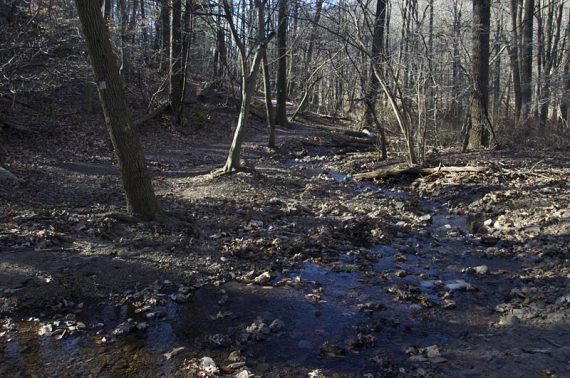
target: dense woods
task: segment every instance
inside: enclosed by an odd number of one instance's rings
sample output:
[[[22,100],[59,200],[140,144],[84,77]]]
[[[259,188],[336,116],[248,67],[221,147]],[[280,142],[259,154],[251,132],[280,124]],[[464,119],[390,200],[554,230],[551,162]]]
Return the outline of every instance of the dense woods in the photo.
[[[569,376],[570,344],[570,185],[570,0],[0,0],[0,376],[60,376],[338,377]]]
[[[185,101],[192,77],[209,86],[223,86],[239,98],[243,96],[243,49],[250,60],[257,47],[245,46],[258,39],[262,27],[265,37],[275,34],[277,38],[268,38],[266,51],[261,57],[267,74],[255,76],[255,91],[267,92],[267,98],[278,100],[267,109],[275,124],[285,126],[303,112],[310,111],[351,120],[380,135],[383,159],[387,157],[387,137],[403,140],[410,164],[422,164],[426,144],[465,145],[470,148],[512,143],[514,137],[538,136],[565,130],[568,122],[568,46],[569,10],[566,2],[557,0],[476,2],[462,1],[390,1],[291,2],[279,1],[224,3],[112,0],[103,2],[102,8],[117,56],[123,80],[132,91],[144,94],[144,104],[149,111],[170,109],[173,123],[184,132],[192,129],[192,109]],[[74,61],[72,66],[59,70],[60,75],[88,77],[82,64],[87,62],[71,39],[58,37],[74,26],[79,26],[72,3],[52,1],[31,1],[25,4],[5,0],[2,5],[2,24],[14,28],[19,37],[3,50],[2,91],[13,96],[36,90],[49,83],[27,85],[22,79],[42,53],[34,50],[33,46],[51,51],[65,50]],[[268,17],[261,23],[257,21],[260,8]],[[286,115],[287,102],[297,111]],[[33,17],[32,22],[24,22],[23,17]],[[5,115],[2,123],[11,125]],[[55,81],[51,74],[47,81]]]

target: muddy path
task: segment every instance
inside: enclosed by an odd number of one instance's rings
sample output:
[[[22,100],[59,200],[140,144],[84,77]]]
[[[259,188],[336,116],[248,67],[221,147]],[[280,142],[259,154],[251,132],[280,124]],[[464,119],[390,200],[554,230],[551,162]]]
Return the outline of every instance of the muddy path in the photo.
[[[449,163],[468,163],[474,159],[491,167],[489,175],[438,175],[373,183],[354,181],[349,174],[369,169],[375,164],[372,153],[349,147],[355,140],[330,123],[280,132],[281,147],[274,152],[263,147],[264,130],[259,125],[251,131],[243,159],[249,169],[232,176],[212,178],[207,173],[223,161],[226,141],[196,142],[193,149],[183,149],[184,140],[163,140],[152,144],[147,155],[162,202],[172,210],[189,213],[196,223],[189,229],[127,224],[99,215],[122,206],[117,172],[107,151],[96,160],[46,157],[47,170],[32,170],[22,190],[29,198],[3,196],[10,209],[3,216],[0,288],[3,319],[0,331],[0,374],[4,376],[259,376],[267,377],[376,376],[570,376],[570,297],[567,220],[570,216],[564,179],[570,177],[566,163],[525,156],[510,160],[505,156],[442,156]],[[54,185],[35,186],[31,177]],[[55,182],[64,183],[65,189],[54,193]],[[26,179],[25,166],[15,172]],[[494,168],[498,159],[504,167]]]

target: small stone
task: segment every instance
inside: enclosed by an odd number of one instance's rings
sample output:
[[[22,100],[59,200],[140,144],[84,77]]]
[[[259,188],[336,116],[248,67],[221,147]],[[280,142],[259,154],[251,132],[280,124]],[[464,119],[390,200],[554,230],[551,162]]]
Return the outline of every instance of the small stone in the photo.
[[[451,281],[445,284],[445,288],[451,291],[468,291],[475,290],[475,289],[472,285],[468,283],[463,280],[457,280]]]
[[[47,324],[43,326],[38,330],[38,335],[43,336],[51,336],[53,332],[53,327],[51,324]]]
[[[265,272],[260,275],[254,278],[254,282],[257,284],[262,285],[268,283],[271,278],[270,274],[269,272]]]
[[[130,333],[134,330],[135,326],[132,322],[126,322],[119,324],[111,333],[115,336],[120,336],[125,335]]]
[[[200,370],[207,373],[211,374],[215,374],[219,373],[219,370],[215,362],[212,358],[205,356],[200,359],[199,366]]]
[[[254,374],[249,371],[246,369],[247,370],[243,370],[233,376],[236,378],[249,378],[254,377]]]
[[[398,277],[402,278],[406,276],[407,274],[408,273],[404,270],[399,270],[395,272],[395,275]]]
[[[282,320],[278,319],[274,319],[269,326],[270,331],[275,333],[280,332],[285,329],[285,324]]]
[[[227,360],[231,362],[239,362],[244,360],[244,358],[241,354],[241,352],[240,350],[236,350],[231,352],[228,357]]]
[[[474,272],[477,274],[483,275],[488,273],[488,269],[489,270],[487,265],[481,265],[473,268]]]
[[[499,326],[514,326],[520,324],[520,318],[514,315],[511,314],[501,317],[501,318],[498,323]]]

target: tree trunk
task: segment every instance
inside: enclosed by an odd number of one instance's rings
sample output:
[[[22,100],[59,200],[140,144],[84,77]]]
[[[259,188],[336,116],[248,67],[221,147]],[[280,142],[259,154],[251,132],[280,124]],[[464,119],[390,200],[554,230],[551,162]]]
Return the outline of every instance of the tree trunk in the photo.
[[[521,78],[521,105],[520,122],[522,123],[526,122],[530,115],[532,100],[532,66],[533,44],[533,32],[534,8],[534,0],[525,0],[524,5],[524,16],[522,24],[522,40],[521,63],[520,61],[521,70],[520,74]]]
[[[513,93],[515,104],[515,117],[517,121],[520,119],[521,111],[521,79],[520,75],[519,50],[519,24],[518,11],[519,7],[518,0],[511,0],[511,25],[513,29],[512,34],[513,34],[511,46],[509,48],[509,55],[511,63],[512,78],[513,84]]]
[[[275,147],[275,128],[274,115],[271,92],[271,86],[269,70],[268,64],[267,53],[265,52],[263,56],[262,61],[263,80],[266,114],[266,118],[268,129],[269,136],[268,141],[268,147],[273,148]]]
[[[104,9],[104,17],[106,22],[108,23],[111,21],[112,15],[113,4],[113,0],[105,0]]]
[[[488,107],[489,57],[490,25],[490,0],[473,1],[473,23],[472,46],[472,54],[473,90],[471,104],[471,124],[468,147],[470,149],[477,149],[482,146],[489,146],[489,134],[487,130],[489,126]]]
[[[132,9],[131,17],[129,23],[128,33],[130,42],[134,45],[136,37],[137,15],[137,10],[139,6],[138,1],[139,0],[132,0],[131,11]]]
[[[227,1],[224,1],[225,14],[229,24],[233,36],[240,53],[242,76],[240,113],[239,113],[237,125],[225,164],[221,171],[224,173],[229,173],[240,169],[240,159],[243,139],[246,129],[250,106],[257,80],[257,76],[260,64],[267,47],[268,40],[265,36],[265,17],[264,6],[261,0],[254,1],[258,11],[259,24],[257,42],[254,47],[256,50],[250,67],[248,60],[248,55],[246,51],[246,46],[243,40],[239,35],[232,18],[231,8]]]
[[[561,117],[566,127],[570,127],[570,13],[569,11],[568,20],[568,24],[566,30],[566,43],[564,60],[563,62],[562,97],[560,105],[560,109]]]
[[[303,93],[301,101],[296,110],[291,118],[291,122],[293,122],[298,114],[304,111],[305,107],[308,102],[309,96],[309,91],[313,89],[316,82],[311,80],[311,78],[314,74],[312,67],[312,59],[317,30],[321,15],[323,2],[325,0],[317,0],[316,2],[315,17],[311,26],[311,28],[304,66],[303,80]]]
[[[171,0],[171,12],[170,25],[171,29],[170,36],[170,58],[169,81],[169,100],[173,116],[172,121],[174,126],[180,128],[184,126],[184,106],[183,102],[184,76],[184,69],[183,65],[184,61],[183,53],[182,32],[181,20],[182,14],[182,0]]]
[[[365,109],[364,122],[366,127],[371,127],[378,124],[380,134],[384,135],[382,124],[376,118],[377,113],[375,109],[379,92],[379,83],[375,76],[375,70],[379,73],[382,71],[382,64],[384,60],[384,36],[385,18],[386,4],[385,0],[378,0],[377,3],[374,21],[374,27],[370,63],[371,64],[368,88],[365,95]],[[386,159],[387,155],[385,141],[381,140],[382,159]]]
[[[219,79],[223,78],[225,71],[227,67],[227,56],[226,39],[224,30],[222,26],[222,22],[219,16],[217,21],[216,36],[216,47],[217,61],[215,66],[214,75],[214,79]]]
[[[107,127],[110,134],[122,176],[127,203],[127,212],[145,220],[162,219],[163,213],[153,190],[149,174],[147,170],[141,145],[132,124],[123,85],[111,46],[108,32],[97,2],[89,0],[75,0],[79,16],[87,43],[90,58]]]
[[[161,42],[161,53],[160,60],[159,71],[162,72],[166,63],[170,61],[170,28],[170,0],[161,0],[161,10],[160,14],[161,24],[162,29]]]
[[[143,41],[146,45],[148,42],[148,29],[146,17],[145,1],[144,0],[140,0],[141,23],[142,31]]]
[[[127,7],[126,0],[119,0],[120,16],[121,47],[121,60],[120,71],[121,75],[125,78],[129,73],[129,65],[128,42],[128,11]]]
[[[289,127],[286,110],[287,92],[287,22],[287,8],[288,4],[287,0],[278,0],[279,4],[278,19],[277,45],[278,59],[278,71],[276,87],[277,93],[277,104],[275,118],[275,123],[283,127]]]

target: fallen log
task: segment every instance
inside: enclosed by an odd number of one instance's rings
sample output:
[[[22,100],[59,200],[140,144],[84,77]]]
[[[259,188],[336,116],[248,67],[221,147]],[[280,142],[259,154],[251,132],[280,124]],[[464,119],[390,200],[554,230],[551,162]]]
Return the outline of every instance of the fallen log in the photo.
[[[148,121],[158,116],[169,109],[170,105],[168,102],[167,102],[158,106],[153,110],[144,116],[138,119],[133,122],[135,128],[141,126]]]
[[[427,175],[441,172],[448,173],[462,173],[466,172],[471,173],[478,173],[490,170],[486,167],[470,166],[433,167],[411,167],[393,166],[391,167],[380,168],[373,171],[353,175],[354,179],[379,179],[399,176],[402,175]]]

